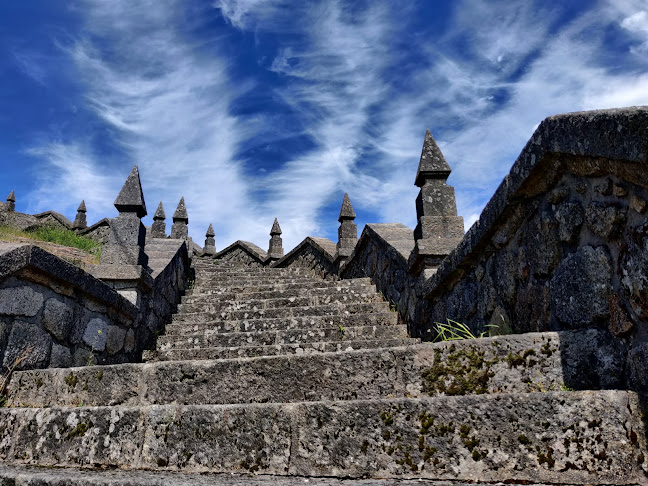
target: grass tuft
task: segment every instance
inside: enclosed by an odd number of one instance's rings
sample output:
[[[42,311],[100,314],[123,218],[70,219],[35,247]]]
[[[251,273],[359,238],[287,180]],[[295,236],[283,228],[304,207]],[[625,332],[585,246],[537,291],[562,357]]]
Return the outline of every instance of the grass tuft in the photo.
[[[490,328],[476,336],[465,324],[449,319],[446,319],[446,323],[435,322],[435,328],[437,334],[433,341],[435,342],[482,338],[488,336],[491,328],[496,328],[499,326],[490,324],[485,327]]]

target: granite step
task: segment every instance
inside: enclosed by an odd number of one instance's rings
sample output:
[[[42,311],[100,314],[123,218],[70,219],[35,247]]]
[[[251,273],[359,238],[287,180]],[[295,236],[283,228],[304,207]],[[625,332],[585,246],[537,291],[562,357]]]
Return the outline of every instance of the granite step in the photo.
[[[346,305],[357,303],[383,302],[382,296],[374,291],[362,293],[344,293],[335,291],[313,295],[277,297],[266,299],[256,299],[239,296],[237,300],[214,299],[208,299],[197,302],[182,303],[178,305],[177,313],[197,313],[201,312],[212,313],[234,310],[260,310],[324,305],[337,303]]]
[[[296,284],[305,283],[305,284],[322,283],[321,279],[305,276],[276,277],[264,276],[250,276],[228,277],[220,277],[206,278],[200,275],[195,277],[194,288],[208,288],[214,286],[228,287],[235,286],[254,286],[263,285],[286,284]]]
[[[337,281],[333,282],[321,280],[314,280],[310,282],[286,283],[282,279],[272,283],[260,284],[255,281],[244,283],[238,285],[220,286],[222,285],[208,286],[194,285],[194,289],[188,289],[185,295],[189,296],[198,295],[221,295],[275,291],[288,291],[292,290],[324,288],[348,288],[370,286],[374,286],[369,278],[362,278]]]
[[[614,389],[623,385],[623,354],[610,343],[609,336],[600,330],[529,334],[453,342],[367,349],[342,352],[213,360],[175,361],[22,371],[15,373],[9,388],[9,406],[34,407],[90,405],[217,404],[396,398],[400,397],[419,398],[428,396],[544,392],[567,390]]]
[[[276,475],[397,478],[415,476],[432,479],[495,482],[535,482],[578,484],[619,484],[644,483],[646,441],[639,397],[631,391],[592,391],[500,394],[418,398],[232,405],[170,405],[94,407],[0,408],[0,458],[3,463],[62,467],[127,468],[190,472],[233,473],[257,472]]]
[[[199,335],[210,329],[216,332],[246,332],[280,330],[311,329],[348,327],[367,326],[392,326],[398,324],[398,314],[393,312],[386,313],[375,313],[329,316],[311,316],[267,318],[232,320],[207,320],[203,322],[185,322],[178,320],[166,326],[166,335]]]
[[[394,347],[420,343],[420,339],[406,338],[348,340],[321,341],[298,343],[291,343],[272,345],[221,347],[211,347],[179,348],[164,350],[144,351],[143,360],[148,362],[159,361],[202,360],[207,359],[211,360],[241,358],[248,358],[280,355],[326,353],[377,348]]]
[[[445,481],[441,484],[434,480],[414,479],[359,479],[295,476],[283,476],[263,474],[201,473],[189,473],[177,471],[154,471],[110,469],[64,468],[53,468],[33,466],[0,466],[0,484],[8,486],[265,486],[270,484],[277,486],[466,486],[465,481]],[[482,482],[473,484],[473,486],[489,486]],[[547,486],[534,483],[525,483],[529,486]],[[552,486],[566,486],[558,483]]]
[[[157,340],[157,349],[161,351],[177,348],[254,346],[319,342],[324,341],[348,341],[402,338],[408,337],[406,325],[398,326],[344,326],[315,329],[298,329],[274,331],[254,331],[242,332],[238,331],[225,333],[212,329],[206,329],[199,333],[194,333],[190,335],[167,335],[159,336]]]
[[[324,297],[337,294],[344,295],[379,295],[374,285],[356,285],[352,286],[336,286],[307,288],[297,287],[290,289],[270,289],[262,291],[246,292],[244,298],[254,300],[262,300],[282,298],[301,297]],[[220,294],[216,299],[213,294],[199,293],[194,292],[190,295],[186,295],[182,297],[182,304],[190,304],[212,302],[216,300],[221,301],[236,301],[241,300],[242,296],[241,292],[232,292]]]
[[[354,315],[368,313],[386,313],[390,312],[388,303],[384,302],[374,302],[370,303],[354,303],[350,304],[336,303],[320,305],[309,305],[305,306],[262,309],[253,309],[225,310],[218,312],[196,312],[192,313],[180,311],[172,316],[172,322],[183,322],[196,323],[220,320],[235,320],[269,318],[283,318],[317,316]]]

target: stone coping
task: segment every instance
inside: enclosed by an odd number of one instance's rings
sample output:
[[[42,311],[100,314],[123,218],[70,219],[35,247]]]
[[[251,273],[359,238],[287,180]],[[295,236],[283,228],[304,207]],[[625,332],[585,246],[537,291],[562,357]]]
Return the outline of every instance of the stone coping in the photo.
[[[72,227],[72,222],[63,215],[55,211],[50,210],[33,215],[36,218],[40,220],[50,216],[57,220],[61,224],[69,229]]]
[[[0,279],[6,278],[25,268],[34,269],[45,274],[50,278],[54,278],[76,288],[80,291],[132,318],[137,316],[138,310],[135,306],[107,285],[81,269],[34,245],[0,243]]]
[[[478,221],[473,224],[455,250],[443,260],[437,271],[425,284],[424,294],[429,298],[464,261],[485,242],[495,228],[499,219],[522,191],[522,187],[533,171],[549,159],[551,155],[558,154],[624,161],[637,164],[648,163],[648,106],[615,109],[599,110],[562,114],[548,117],[538,127],[482,212]]]
[[[364,251],[364,248],[370,240],[377,238],[395,249],[397,253],[402,259],[402,264],[404,269],[408,268],[407,264],[409,256],[415,247],[415,241],[412,229],[400,223],[386,223],[380,224],[374,223],[365,224],[365,227],[356,245],[354,250],[347,260],[341,265],[339,275],[343,276],[344,270],[351,264],[357,255],[361,255]]]
[[[241,240],[237,240],[237,241],[227,247],[219,252],[217,252],[213,258],[218,259],[222,256],[238,247],[242,248],[246,252],[261,263],[265,262],[267,258],[267,253],[259,247],[253,243]]]
[[[319,237],[311,237],[307,237],[292,250],[283,257],[275,262],[272,266],[275,267],[281,267],[286,264],[301,251],[302,248],[309,245],[323,253],[326,258],[332,263],[335,258],[336,248],[337,250],[336,244],[327,238]]]
[[[78,235],[83,235],[88,233],[101,226],[110,226],[110,218],[104,218],[90,226],[79,231]]]

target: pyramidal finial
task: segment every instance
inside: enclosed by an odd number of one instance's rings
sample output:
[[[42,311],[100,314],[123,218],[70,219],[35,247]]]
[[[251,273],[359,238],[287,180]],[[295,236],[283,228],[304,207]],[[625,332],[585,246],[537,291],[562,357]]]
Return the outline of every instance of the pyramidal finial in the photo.
[[[14,202],[16,201],[14,192],[12,189],[11,191],[7,197],[5,201]]]
[[[206,234],[206,237],[214,237],[215,235],[214,228],[213,230],[213,225],[210,223],[209,227]]]
[[[275,218],[273,225],[270,232],[270,235],[281,235],[282,233],[282,231],[279,225],[278,220],[279,219]]]
[[[87,212],[86,205],[84,200],[83,199],[79,206],[77,210],[77,212],[81,212],[83,213]]]
[[[139,175],[138,167],[136,164],[130,173],[117,198],[114,203],[114,205],[119,212],[136,212],[138,217],[143,218],[147,213]]]
[[[441,179],[447,179],[451,172],[451,170],[441,151],[435,141],[430,131],[426,130],[425,138],[418,168],[415,181],[416,186],[422,187],[426,178]]]
[[[154,215],[153,219],[156,220],[164,220],[166,217],[164,210],[163,204],[164,203],[160,202]]]
[[[181,221],[188,222],[188,216],[185,204],[184,197],[181,197],[181,198],[175,211],[173,217],[174,222],[177,221]]]
[[[350,199],[346,192],[344,195],[343,201],[339,215],[338,221],[341,222],[346,219],[354,220],[356,217],[356,215],[351,204]]]

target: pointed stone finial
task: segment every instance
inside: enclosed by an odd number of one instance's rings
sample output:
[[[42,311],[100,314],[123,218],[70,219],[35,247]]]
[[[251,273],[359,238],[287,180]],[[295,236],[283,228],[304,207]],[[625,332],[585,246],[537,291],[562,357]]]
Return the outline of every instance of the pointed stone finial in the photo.
[[[203,250],[203,256],[212,256],[216,254],[215,240],[214,238],[215,234],[212,223],[210,223],[209,227],[206,234],[205,244]]]
[[[163,204],[160,200],[160,202],[155,213],[153,218],[155,222],[156,221],[161,220],[165,220],[166,218],[165,212],[164,209]]]
[[[271,237],[269,243],[269,249],[267,254],[269,260],[277,260],[284,256],[284,251],[282,245],[282,240],[280,236],[282,232],[277,219],[276,217],[270,232]]]
[[[136,213],[139,218],[146,216],[147,212],[143,195],[139,173],[137,164],[135,165],[130,173],[117,198],[114,203],[114,205],[120,213],[124,212],[128,213],[132,212]]]
[[[347,193],[345,192],[338,220],[340,223],[338,230],[338,239],[336,255],[336,261],[341,262],[350,256],[357,243],[357,226],[353,221],[356,216]]]
[[[173,216],[173,220],[174,222],[179,221],[184,221],[188,224],[188,216],[185,204],[184,197],[181,197],[181,198],[175,211]]]
[[[270,235],[281,235],[282,233],[281,229],[279,225],[278,220],[279,219],[275,218],[273,225],[270,232]]]
[[[86,211],[87,213],[85,202],[83,199],[77,210],[77,213],[74,221],[72,227],[73,230],[81,230],[87,228]]]
[[[415,181],[415,186],[422,187],[427,179],[447,179],[451,172],[451,170],[441,151],[435,141],[430,131],[426,130],[425,138],[420,159]]]
[[[154,215],[153,219],[153,223],[151,227],[151,231],[150,236],[153,238],[166,238],[166,225],[165,220],[166,216],[164,210],[163,204],[164,203],[160,202]]]
[[[445,182],[452,171],[428,129],[427,129],[415,182],[420,189],[416,202],[417,218],[418,222],[414,232],[416,246],[409,259],[410,271],[417,276],[423,269],[433,269],[438,267],[443,259],[456,247],[463,237],[463,218],[457,214],[454,188]]]
[[[176,239],[187,239],[188,235],[188,216],[185,204],[184,197],[181,197],[173,216],[173,223],[171,231],[171,238]]]
[[[16,201],[14,192],[12,189],[6,199],[5,211],[15,211],[15,201]]]
[[[346,192],[344,195],[343,201],[339,215],[338,221],[341,222],[344,220],[354,220],[356,217],[356,215],[351,204],[349,197]]]

